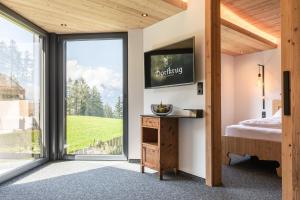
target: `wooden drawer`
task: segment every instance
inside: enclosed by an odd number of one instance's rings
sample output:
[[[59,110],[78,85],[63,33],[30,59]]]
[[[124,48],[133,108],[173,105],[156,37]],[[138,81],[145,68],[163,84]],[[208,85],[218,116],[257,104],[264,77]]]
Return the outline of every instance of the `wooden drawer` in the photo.
[[[144,166],[157,170],[159,170],[159,150],[154,148],[151,148],[144,146],[142,148],[142,155],[143,153],[142,160]]]
[[[144,127],[155,128],[159,128],[160,124],[160,119],[158,118],[143,117],[142,120],[142,126]]]

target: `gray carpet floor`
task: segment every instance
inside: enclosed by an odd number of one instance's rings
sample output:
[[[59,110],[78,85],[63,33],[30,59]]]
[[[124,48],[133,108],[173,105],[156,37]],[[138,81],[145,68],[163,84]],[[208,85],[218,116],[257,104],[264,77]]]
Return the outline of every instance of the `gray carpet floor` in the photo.
[[[210,188],[205,185],[203,180],[197,180],[181,175],[175,176],[170,174],[165,176],[165,180],[159,181],[156,174],[151,170],[144,174],[139,173],[139,166],[135,164],[124,163],[104,164],[97,162],[84,162],[74,161],[53,163],[49,163],[0,186],[0,200],[7,200],[86,200],[152,200],[228,200],[269,200],[281,199],[281,179],[276,176],[274,166],[277,163],[259,161],[255,159],[235,159],[232,166],[223,166],[223,187]]]

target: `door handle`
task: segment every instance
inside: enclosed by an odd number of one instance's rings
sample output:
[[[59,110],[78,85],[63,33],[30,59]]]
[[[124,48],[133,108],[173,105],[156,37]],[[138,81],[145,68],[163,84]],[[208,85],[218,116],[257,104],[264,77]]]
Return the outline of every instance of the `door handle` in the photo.
[[[284,71],[283,74],[283,95],[284,103],[283,101],[284,105],[282,106],[284,106],[283,111],[285,116],[287,116],[291,115],[291,96],[290,79],[290,71]]]

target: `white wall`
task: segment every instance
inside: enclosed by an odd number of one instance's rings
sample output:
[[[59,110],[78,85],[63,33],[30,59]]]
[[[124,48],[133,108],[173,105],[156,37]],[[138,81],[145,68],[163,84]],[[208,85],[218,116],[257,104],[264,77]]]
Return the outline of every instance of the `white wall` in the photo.
[[[222,111],[221,109],[222,129],[222,135],[224,135],[225,127],[234,123],[234,117],[235,93],[235,73],[234,58],[235,57],[223,54],[221,56],[221,103]]]
[[[175,112],[180,114],[182,108],[204,108],[205,102],[204,96],[200,96],[196,94],[196,84],[193,85],[144,90],[143,56],[143,52],[158,48],[190,37],[195,36],[196,42],[196,81],[204,81],[204,50],[205,42],[204,34],[205,30],[204,23],[204,0],[190,0],[188,10],[151,26],[143,30],[133,30],[128,32],[128,39],[129,87],[129,159],[140,159],[140,120],[139,115],[143,113],[151,113],[150,106],[153,103],[158,103],[162,100],[165,103],[172,103],[175,107]],[[266,68],[266,97],[267,115],[271,116],[271,100],[280,98],[280,48],[273,50],[234,57],[222,55],[222,125],[224,130],[225,126],[246,119],[260,117],[261,113],[261,91],[257,85],[257,63],[265,64]],[[179,166],[180,170],[205,178],[205,132],[204,119],[181,119],[179,123]]]
[[[143,113],[144,106],[144,75],[143,68],[144,70],[143,51],[143,30],[139,29],[140,30],[130,30],[128,33],[128,114],[129,118],[128,131],[128,137],[129,141],[128,148],[129,153],[128,155],[129,159],[140,159],[140,143],[141,139],[140,128],[140,119],[139,115]]]
[[[266,107],[267,117],[272,116],[272,99],[280,99],[281,87],[281,72],[280,68],[281,64],[281,59],[280,48],[277,49],[245,55],[235,57],[235,100],[235,122],[252,118],[260,118],[262,110],[262,91],[257,82],[258,68],[257,64],[265,64],[265,87]]]
[[[148,51],[182,40],[195,36],[196,72],[196,81],[204,81],[204,53],[205,39],[204,35],[205,31],[205,0],[189,0],[188,10],[167,19],[144,29],[144,51]],[[204,119],[181,119],[179,123],[179,169],[188,173],[205,178],[205,134]],[[165,103],[169,103],[175,105],[175,112],[179,114],[183,108],[199,108],[203,109],[205,104],[203,95],[201,96],[197,95],[196,84],[193,85],[172,87],[157,89],[148,89],[144,90],[144,113],[151,113],[150,109],[150,105],[154,103],[159,103],[161,100]]]
[[[243,120],[254,118],[261,118],[262,106],[262,88],[257,84],[258,68],[257,64],[265,64],[265,86],[266,108],[267,117],[272,116],[272,100],[277,99],[281,99],[281,68],[280,70],[281,62],[281,56],[280,47],[272,50],[232,57],[227,55],[222,54],[222,133],[224,134],[225,127],[228,125],[235,124]]]

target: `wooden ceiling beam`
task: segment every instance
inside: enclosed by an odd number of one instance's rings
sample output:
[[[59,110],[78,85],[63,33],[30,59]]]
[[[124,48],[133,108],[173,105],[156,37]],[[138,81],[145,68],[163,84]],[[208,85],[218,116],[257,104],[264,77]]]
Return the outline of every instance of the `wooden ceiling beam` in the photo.
[[[185,2],[182,0],[162,0],[168,3],[173,5],[174,6],[178,7],[179,9],[186,10],[187,8],[187,2]]]
[[[222,53],[230,55],[235,56],[257,52],[277,48],[278,45],[254,33],[228,21],[223,19],[221,19],[221,43]]]
[[[272,48],[277,48],[278,45],[277,44],[262,37],[241,27],[230,22],[224,19],[221,19],[221,25],[222,25],[231,29],[235,31],[250,37],[263,43],[264,43]]]

